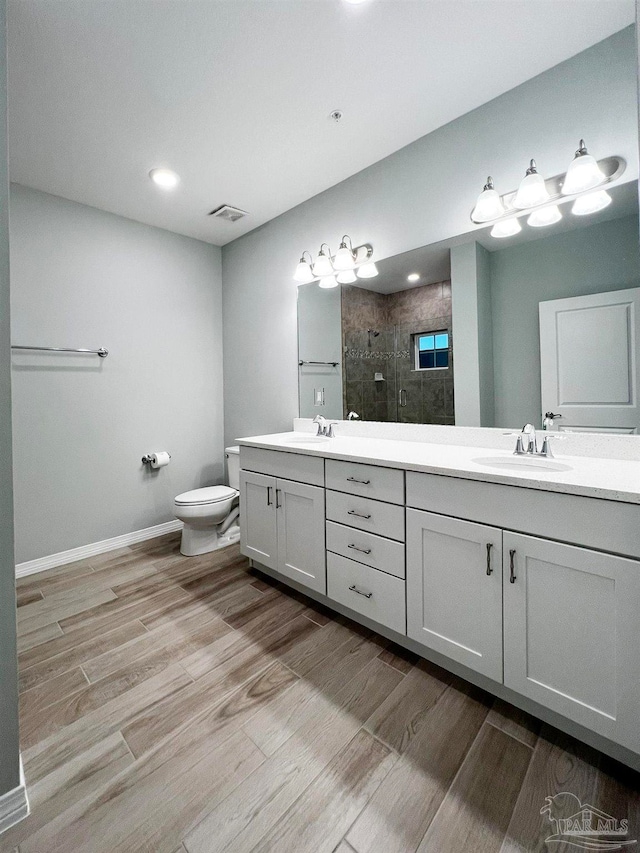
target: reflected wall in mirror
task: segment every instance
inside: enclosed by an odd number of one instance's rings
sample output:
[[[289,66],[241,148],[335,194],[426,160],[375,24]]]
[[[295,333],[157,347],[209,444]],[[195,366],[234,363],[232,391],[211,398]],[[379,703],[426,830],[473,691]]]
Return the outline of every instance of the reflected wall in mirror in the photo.
[[[561,416],[552,423],[555,429],[639,433],[640,425],[638,405],[640,313],[640,266],[637,180],[633,179],[608,189],[613,200],[608,207],[585,217],[571,214],[572,201],[560,205],[562,220],[545,229],[523,226],[521,233],[505,239],[491,238],[490,227],[378,262],[379,277],[325,291],[314,283],[298,288],[299,361],[330,364],[299,364],[300,416],[309,417],[346,418],[351,411],[365,420],[519,428],[528,421],[540,427],[547,411]]]

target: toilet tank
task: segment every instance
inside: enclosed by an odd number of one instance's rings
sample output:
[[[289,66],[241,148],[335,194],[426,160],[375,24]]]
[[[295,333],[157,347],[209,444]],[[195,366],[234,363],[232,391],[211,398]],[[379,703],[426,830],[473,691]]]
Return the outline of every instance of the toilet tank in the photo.
[[[224,449],[227,461],[228,477],[228,485],[232,488],[239,490],[239,446],[231,446]]]

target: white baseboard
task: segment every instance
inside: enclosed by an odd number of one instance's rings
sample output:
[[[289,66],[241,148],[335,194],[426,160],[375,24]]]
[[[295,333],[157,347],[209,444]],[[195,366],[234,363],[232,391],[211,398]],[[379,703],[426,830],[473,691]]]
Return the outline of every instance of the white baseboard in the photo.
[[[183,523],[176,519],[162,524],[132,532],[108,539],[22,563],[16,565],[16,577],[23,577],[123,547],[150,539],[175,531],[182,530]]]
[[[0,796],[0,834],[7,830],[28,816],[30,811],[26,788],[22,763],[22,759],[20,757],[20,785],[16,788]]]

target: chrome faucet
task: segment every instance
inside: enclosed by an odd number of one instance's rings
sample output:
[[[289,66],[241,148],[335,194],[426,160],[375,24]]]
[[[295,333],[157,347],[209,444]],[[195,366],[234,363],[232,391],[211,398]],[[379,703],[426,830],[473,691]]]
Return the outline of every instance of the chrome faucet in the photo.
[[[556,440],[564,438],[556,434],[546,433],[540,450],[538,450],[537,437],[535,428],[531,423],[527,423],[522,429],[521,433],[504,433],[507,435],[517,435],[517,440],[514,455],[520,456],[525,455],[529,455],[548,458],[553,458],[553,453],[551,447],[551,440]]]
[[[334,438],[335,434],[333,428],[338,422],[331,421],[327,423],[326,419],[321,415],[314,416],[313,423],[318,424],[317,436],[323,436],[329,438]]]

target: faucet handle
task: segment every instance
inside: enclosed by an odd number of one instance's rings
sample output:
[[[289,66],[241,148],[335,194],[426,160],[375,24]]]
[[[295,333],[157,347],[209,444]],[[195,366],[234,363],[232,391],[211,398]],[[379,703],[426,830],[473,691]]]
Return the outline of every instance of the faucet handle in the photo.
[[[334,438],[335,436],[333,429],[334,426],[338,425],[339,422],[335,421],[331,421],[328,425],[328,428],[325,433],[328,438]]]
[[[516,447],[514,451],[514,455],[524,455],[526,451],[525,451],[523,443],[523,432],[504,432],[503,435],[507,436],[516,437]]]
[[[542,447],[539,454],[548,458],[553,458],[554,456],[552,449],[549,443],[552,440],[564,440],[565,436],[554,433],[552,434],[545,434]]]

